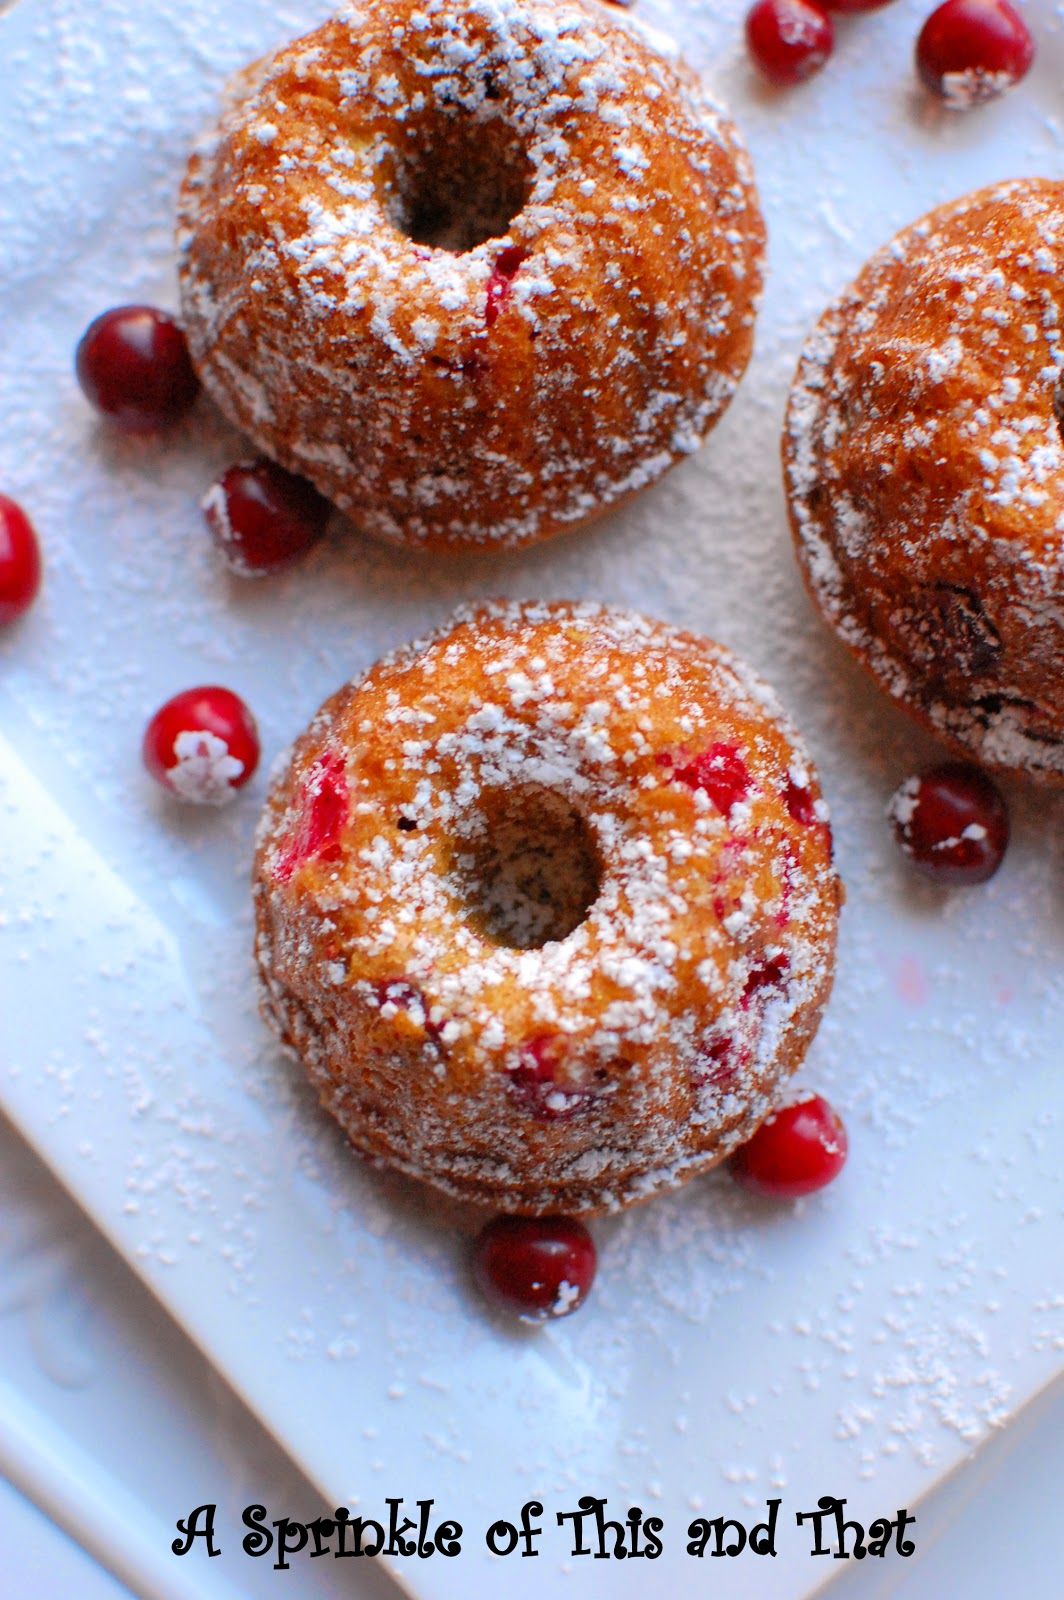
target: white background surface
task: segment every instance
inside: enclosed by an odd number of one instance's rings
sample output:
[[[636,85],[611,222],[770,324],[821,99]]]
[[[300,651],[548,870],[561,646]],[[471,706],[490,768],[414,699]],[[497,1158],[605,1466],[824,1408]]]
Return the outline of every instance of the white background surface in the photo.
[[[1059,1368],[1059,1074],[1064,944],[1062,802],[1011,790],[1017,840],[1003,873],[984,892],[949,899],[911,883],[891,847],[881,810],[895,782],[931,748],[862,683],[809,613],[790,558],[779,484],[777,432],[798,342],[828,297],[893,229],[975,183],[1028,171],[1061,174],[1062,36],[1050,6],[1031,5],[1043,46],[1039,70],[1021,94],[970,119],[944,120],[909,95],[909,55],[922,7],[904,0],[847,28],[833,69],[795,97],[770,97],[751,80],[739,40],[739,5],[647,4],[729,99],[753,148],[772,236],[770,278],[754,366],[732,412],[700,457],[597,531],[501,561],[418,562],[338,535],[300,571],[250,590],[218,574],[195,506],[212,473],[241,447],[205,406],[175,438],[155,448],[115,440],[92,422],[69,377],[72,348],[89,317],[119,299],[173,300],[169,222],[188,140],[211,112],[223,73],[326,11],[316,3],[21,0],[0,22],[0,98],[4,120],[0,479],[38,521],[49,567],[42,604],[0,643],[4,861],[0,967],[7,990],[0,1100],[105,1230],[329,1496],[379,1506],[384,1493],[431,1494],[475,1529],[535,1492],[554,1510],[595,1489],[665,1514],[671,1555],[648,1570],[612,1570],[611,1595],[709,1582],[684,1560],[680,1528],[697,1509],[741,1515],[780,1492],[788,1514],[841,1487],[871,1514],[909,1503]],[[418,1195],[360,1172],[260,1030],[248,979],[247,859],[260,784],[225,817],[180,816],[148,788],[136,758],[144,718],[177,687],[220,678],[248,696],[274,755],[338,681],[474,593],[579,594],[638,605],[731,643],[783,690],[820,760],[849,891],[836,999],[804,1076],[829,1092],[848,1118],[854,1157],[838,1186],[793,1211],[758,1206],[716,1179],[599,1228],[603,1265],[594,1300],[579,1317],[532,1339],[495,1326],[471,1300],[465,1277],[466,1216],[428,1217]],[[715,1594],[795,1597],[816,1580],[815,1565],[791,1549],[767,1570],[739,1562],[712,1576]],[[495,1591],[499,1572],[471,1549],[461,1562],[404,1573],[427,1597]],[[534,1568],[537,1595],[592,1582],[562,1569],[557,1548]],[[167,1463],[145,1447],[136,1476],[165,1498]],[[533,1576],[507,1569],[514,1595]]]

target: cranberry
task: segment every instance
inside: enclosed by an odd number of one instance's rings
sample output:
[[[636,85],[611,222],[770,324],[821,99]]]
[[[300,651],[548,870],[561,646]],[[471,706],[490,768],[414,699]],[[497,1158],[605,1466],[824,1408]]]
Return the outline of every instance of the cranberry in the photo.
[[[0,493],[0,625],[10,623],[22,615],[34,601],[40,585],[41,565],[38,541],[32,524],[16,502]]]
[[[922,874],[937,883],[948,886],[974,885],[987,881],[999,869],[1009,843],[1009,820],[1005,801],[993,781],[977,767],[962,763],[946,763],[907,780],[895,794],[888,809],[900,847]]]
[[[745,798],[751,786],[751,778],[747,767],[735,746],[717,742],[687,765],[674,770],[675,779],[691,788],[705,791],[722,815],[728,816],[734,806]]]
[[[192,405],[200,389],[182,330],[169,315],[152,307],[135,305],[115,308],[94,319],[82,338],[76,351],[76,375],[88,400],[120,429],[132,433],[150,433],[176,422]]]
[[[781,951],[772,956],[763,956],[752,965],[740,1001],[741,1010],[747,1010],[756,995],[767,989],[779,989],[783,984],[790,969],[789,958]]]
[[[401,979],[375,984],[375,992],[380,1011],[385,1020],[391,1020],[403,1013],[416,1028],[423,1030],[427,1038],[435,1045],[441,1046],[444,1022],[433,1020],[430,1014],[430,1003],[421,990]]]
[[[768,1117],[749,1142],[742,1146],[730,1160],[730,1173],[740,1186],[762,1196],[786,1199],[798,1198],[823,1188],[839,1175],[847,1159],[848,1141],[842,1121],[823,1096],[815,1095],[781,1108]]]
[[[242,576],[259,576],[292,562],[312,547],[323,535],[331,508],[307,480],[289,473],[269,460],[232,465],[208,492],[203,501],[204,517],[218,550],[231,571]]]
[[[592,1097],[588,1092],[555,1083],[561,1047],[556,1035],[545,1034],[534,1037],[523,1047],[518,1065],[510,1073],[510,1083],[522,1099],[531,1115],[542,1121],[563,1121],[589,1109]]]
[[[298,866],[310,859],[330,861],[338,858],[340,836],[348,817],[349,799],[345,760],[341,752],[327,751],[313,762],[304,777],[300,794],[298,819],[293,833],[282,852],[274,874],[280,882],[287,882]]]
[[[777,87],[790,87],[804,81],[820,70],[831,54],[834,46],[834,29],[829,15],[808,0],[757,0],[746,18],[746,36],[749,50],[760,71]]]
[[[857,14],[881,8],[891,0],[818,0],[824,9],[844,14]]]
[[[926,20],[916,46],[917,71],[926,87],[941,98],[949,109],[963,110],[996,97],[1025,77],[1033,61],[1036,47],[1024,20],[1006,0],[947,0]]]
[[[250,780],[258,765],[260,750],[256,723],[245,703],[230,690],[216,686],[203,686],[179,693],[160,707],[148,724],[143,741],[143,758],[148,771],[158,782],[181,799],[197,804],[224,805]]]
[[[788,777],[785,793],[785,803],[788,811],[793,819],[803,825],[812,826],[819,820],[816,801],[810,787],[797,783],[792,775]]]
[[[501,251],[494,264],[487,284],[485,314],[485,323],[490,330],[504,309],[510,295],[513,281],[520,267],[529,253],[523,246],[508,246]]]
[[[586,1227],[578,1221],[564,1217],[525,1218],[500,1216],[492,1220],[481,1231],[474,1245],[473,1264],[475,1277],[486,1299],[528,1321],[541,1322],[548,1318],[568,1315],[582,1305],[593,1283],[597,1261],[595,1245]]]
[[[740,1066],[744,1065],[747,1057],[745,1042],[737,1048],[735,1038],[722,1033],[699,1048],[689,1079],[696,1090],[711,1086],[721,1095],[731,1091],[735,1084]]]

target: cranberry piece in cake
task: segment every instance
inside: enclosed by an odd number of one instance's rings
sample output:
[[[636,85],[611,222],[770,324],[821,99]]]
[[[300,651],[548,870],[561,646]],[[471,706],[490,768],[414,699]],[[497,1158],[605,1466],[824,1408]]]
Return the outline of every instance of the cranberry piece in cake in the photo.
[[[76,351],[76,373],[80,386],[90,403],[121,430],[131,433],[151,433],[175,423],[189,410],[199,391],[199,382],[191,363],[184,333],[172,317],[153,307],[130,304],[107,311],[93,321],[81,339]]]
[[[834,30],[831,20],[822,9],[806,0],[758,0],[746,18],[746,34],[749,51],[762,74],[777,87],[792,87],[806,80],[820,70],[833,52]]]
[[[562,1061],[563,1044],[556,1036],[545,1034],[534,1038],[525,1045],[518,1064],[510,1073],[511,1084],[533,1117],[543,1121],[565,1120],[589,1109],[593,1099],[591,1092],[557,1081]]]
[[[595,1243],[584,1224],[562,1216],[540,1217],[496,1217],[483,1228],[474,1246],[473,1264],[475,1277],[485,1297],[496,1306],[518,1315],[523,1321],[538,1322],[570,1314],[584,1302],[594,1280],[597,1262]]]
[[[180,693],[162,705],[149,722],[143,739],[143,759],[148,772],[164,787],[183,801],[219,806],[228,802],[251,778],[258,765],[260,750],[255,720],[245,703],[233,692],[220,686],[201,686]]]
[[[996,873],[1006,853],[1010,831],[1007,807],[1001,793],[991,779],[977,767],[964,763],[947,763],[906,780],[893,797],[889,811],[899,845],[920,873],[943,886],[964,886],[984,883]]]
[[[1005,0],[947,0],[928,19],[920,34],[916,49],[917,72],[927,88],[943,100],[948,109],[963,110],[995,98],[1023,79],[1033,63],[1035,51],[1034,41],[1021,15]]]
[[[328,502],[306,481],[266,459],[232,465],[209,490],[202,505],[205,520],[220,555],[230,570],[240,576],[260,576],[289,564],[307,552],[323,536],[330,512]]]
[[[815,1095],[781,1108],[768,1117],[750,1140],[730,1160],[730,1173],[738,1184],[749,1191],[770,1198],[795,1199],[823,1188],[837,1177],[845,1164],[849,1144],[842,1121],[823,1097]]]
[[[487,328],[492,328],[508,302],[516,274],[529,253],[523,246],[510,246],[503,249],[496,259],[488,282],[486,294],[485,321]]]
[[[21,616],[33,603],[40,585],[41,565],[38,541],[32,525],[22,508],[7,496],[0,494],[0,626],[12,622]]]
[[[749,769],[736,747],[723,743],[715,743],[706,751],[674,772],[675,780],[697,790],[707,793],[718,810],[725,816],[729,816],[732,808],[746,798],[751,785]]]
[[[282,847],[275,873],[278,882],[288,882],[299,865],[308,860],[334,860],[338,857],[340,837],[348,816],[349,796],[344,758],[340,753],[328,750],[313,762],[304,777],[300,794],[299,809],[294,830]]]

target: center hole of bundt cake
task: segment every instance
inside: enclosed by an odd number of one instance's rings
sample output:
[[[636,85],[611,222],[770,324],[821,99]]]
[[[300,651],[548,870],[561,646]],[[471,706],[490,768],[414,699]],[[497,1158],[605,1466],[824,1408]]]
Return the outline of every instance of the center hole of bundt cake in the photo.
[[[560,794],[538,786],[486,791],[480,798],[468,831],[456,841],[454,859],[455,883],[472,925],[485,937],[512,948],[533,949],[564,938],[583,921],[600,889],[601,863],[593,835],[579,812]]]
[[[392,221],[415,243],[456,253],[465,253],[487,240],[504,235],[529,198],[533,173],[522,141],[514,129],[498,116],[483,121],[456,107],[444,114],[438,110],[425,125],[414,131],[410,148],[398,158]]]

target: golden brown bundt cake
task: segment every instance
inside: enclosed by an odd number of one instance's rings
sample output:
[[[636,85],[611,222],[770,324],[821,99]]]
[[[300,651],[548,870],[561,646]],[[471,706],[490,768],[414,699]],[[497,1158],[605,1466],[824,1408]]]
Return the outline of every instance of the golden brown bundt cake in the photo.
[[[821,322],[805,351],[792,392],[784,444],[792,520],[806,582],[825,616],[883,687],[939,733],[991,765],[1048,781],[1064,779],[1064,183],[1027,179],[984,189],[931,213],[878,253]]]
[[[826,809],[805,753],[767,688],[719,646],[666,625],[595,604],[503,603],[462,611],[445,630],[386,659],[323,705],[275,781],[261,825],[256,860],[257,953],[267,1019],[308,1070],[324,1102],[362,1153],[459,1197],[517,1212],[614,1210],[710,1168],[751,1135],[806,1052],[831,989],[839,898]]]
[[[273,458],[309,479],[369,534],[425,547],[522,545],[578,525],[648,484],[698,445],[728,403],[750,357],[764,235],[748,162],[731,125],[690,70],[657,50],[634,21],[596,0],[356,0],[325,25],[249,69],[235,81],[220,125],[194,154],[182,194],[179,228],[183,316],[196,369],[224,412]]]

